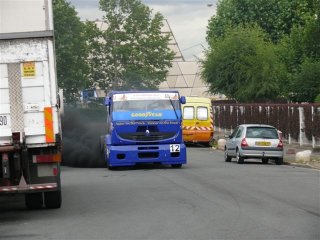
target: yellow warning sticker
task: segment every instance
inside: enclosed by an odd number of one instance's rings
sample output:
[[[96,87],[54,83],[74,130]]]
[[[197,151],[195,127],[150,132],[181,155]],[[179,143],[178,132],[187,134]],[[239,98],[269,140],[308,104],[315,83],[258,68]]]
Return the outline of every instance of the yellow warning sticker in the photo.
[[[25,77],[35,77],[36,73],[35,62],[24,62],[23,65],[23,71],[22,76]]]

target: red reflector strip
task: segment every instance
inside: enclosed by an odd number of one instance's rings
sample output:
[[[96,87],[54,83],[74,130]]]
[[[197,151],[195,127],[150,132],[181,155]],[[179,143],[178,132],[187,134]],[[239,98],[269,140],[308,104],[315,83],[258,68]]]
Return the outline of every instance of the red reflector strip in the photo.
[[[55,154],[39,155],[33,155],[33,163],[44,163],[57,162],[61,162],[61,153],[57,153],[59,154]]]
[[[37,190],[52,189],[57,188],[57,183],[47,183],[45,184],[35,184],[27,185],[23,187],[19,186],[10,186],[0,187],[0,192],[15,192],[22,191],[33,190]]]

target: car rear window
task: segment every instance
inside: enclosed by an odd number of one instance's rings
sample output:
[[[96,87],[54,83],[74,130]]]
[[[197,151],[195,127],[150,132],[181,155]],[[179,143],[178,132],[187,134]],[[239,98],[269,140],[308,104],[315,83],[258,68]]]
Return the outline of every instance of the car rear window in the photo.
[[[246,138],[257,138],[274,139],[278,139],[278,133],[276,129],[275,128],[265,127],[248,127],[246,133]]]

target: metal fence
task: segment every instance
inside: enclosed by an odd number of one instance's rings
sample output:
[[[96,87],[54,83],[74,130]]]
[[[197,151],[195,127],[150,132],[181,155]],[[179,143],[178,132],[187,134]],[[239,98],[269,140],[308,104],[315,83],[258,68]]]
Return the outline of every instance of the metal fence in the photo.
[[[320,104],[237,104],[213,103],[213,110],[215,118],[215,131],[231,132],[237,125],[242,124],[254,123],[259,124],[268,124],[273,126],[280,130],[283,134],[284,139],[288,141],[289,144],[294,143],[299,143],[300,145],[311,144],[313,148],[320,146]]]

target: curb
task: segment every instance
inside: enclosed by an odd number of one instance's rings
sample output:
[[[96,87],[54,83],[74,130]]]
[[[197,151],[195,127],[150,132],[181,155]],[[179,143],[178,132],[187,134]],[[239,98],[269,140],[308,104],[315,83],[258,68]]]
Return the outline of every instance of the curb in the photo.
[[[320,168],[318,167],[307,163],[307,164],[296,163],[292,162],[284,162],[284,165],[288,165],[296,167],[306,168],[318,170],[320,171]]]
[[[284,161],[283,165],[288,165],[296,167],[306,168],[318,170],[320,171],[320,167],[312,165],[312,164],[307,163],[305,164],[292,162]],[[224,150],[217,147],[211,147],[212,150],[215,150],[224,151]]]

